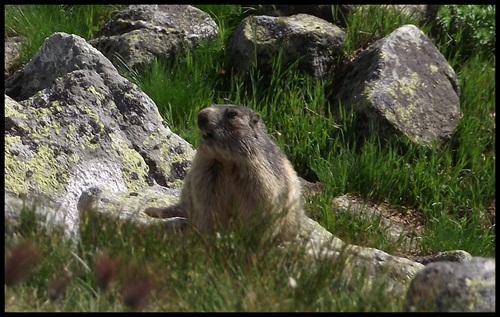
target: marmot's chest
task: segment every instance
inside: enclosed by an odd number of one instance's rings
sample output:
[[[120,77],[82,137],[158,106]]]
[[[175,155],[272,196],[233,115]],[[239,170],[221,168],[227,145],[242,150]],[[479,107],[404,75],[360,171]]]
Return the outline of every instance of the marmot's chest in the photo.
[[[222,164],[218,162],[214,162],[209,169],[208,173],[212,175],[215,187],[222,187],[226,189],[228,193],[234,190],[238,192],[244,189],[259,186],[259,180],[260,176],[254,170],[247,168],[234,164]]]
[[[245,211],[249,212],[251,210],[266,205],[272,195],[266,187],[264,183],[266,179],[263,178],[260,171],[250,168],[233,164],[223,164],[216,162],[207,171],[213,183],[206,189],[213,192],[209,193],[218,199],[221,209]]]

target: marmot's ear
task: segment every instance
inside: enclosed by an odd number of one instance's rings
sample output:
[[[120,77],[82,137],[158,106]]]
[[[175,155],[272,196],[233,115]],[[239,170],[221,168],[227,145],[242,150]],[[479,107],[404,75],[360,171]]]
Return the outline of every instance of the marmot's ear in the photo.
[[[259,123],[261,117],[260,116],[258,113],[254,113],[251,118],[250,124],[252,127],[255,126]]]

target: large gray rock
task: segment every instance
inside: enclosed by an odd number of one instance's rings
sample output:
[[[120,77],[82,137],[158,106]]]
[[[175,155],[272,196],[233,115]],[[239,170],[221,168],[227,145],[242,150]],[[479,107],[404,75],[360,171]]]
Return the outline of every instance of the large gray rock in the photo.
[[[232,57],[231,65],[238,73],[247,73],[255,62],[262,74],[269,75],[272,69],[273,61],[282,49],[282,64],[288,65],[300,59],[299,64],[299,69],[317,78],[323,79],[330,75],[336,59],[340,53],[341,46],[346,36],[345,32],[338,27],[320,18],[306,14],[299,14],[287,17],[251,16],[243,19],[234,34],[228,48],[228,52]]]
[[[485,258],[475,257],[470,260],[462,262],[439,262],[431,263],[418,273],[411,283],[407,296],[407,310],[414,312],[428,311],[451,312],[495,312],[495,305],[496,301],[495,290],[495,258]]]
[[[77,202],[83,191],[95,186],[117,192],[128,192],[132,194],[157,185],[179,190],[195,151],[191,145],[172,132],[162,119],[154,102],[136,86],[119,75],[113,65],[97,50],[80,37],[63,33],[56,33],[47,39],[36,55],[24,69],[7,83],[6,91],[20,102],[5,95],[5,191],[20,196],[26,196],[43,194],[55,202],[60,203],[65,214],[60,216],[69,233],[76,233],[78,222]],[[175,196],[170,200],[158,202],[159,207],[175,201]]]
[[[55,33],[44,42],[37,53],[28,64],[25,65],[22,69],[7,80],[5,86],[5,94],[17,101],[24,100],[32,96],[37,92],[52,85],[57,78],[76,70],[90,70],[99,74],[116,73],[116,68],[101,54],[81,38],[77,36],[69,36],[64,33]]]
[[[200,41],[214,39],[218,34],[218,26],[209,14],[189,5],[131,5],[126,9],[116,14],[108,23],[103,26],[89,43],[97,48],[116,65],[125,65],[131,68],[137,68],[149,63],[155,58],[161,57],[167,59]]]
[[[368,127],[381,131],[387,131],[402,133],[418,144],[428,145],[436,140],[443,141],[449,138],[456,127],[460,116],[459,99],[460,90],[455,72],[428,37],[413,25],[406,25],[399,28],[384,38],[371,45],[356,58],[343,76],[333,88],[336,93],[332,101],[332,112],[337,113],[340,104],[348,111],[352,109],[363,116]]]

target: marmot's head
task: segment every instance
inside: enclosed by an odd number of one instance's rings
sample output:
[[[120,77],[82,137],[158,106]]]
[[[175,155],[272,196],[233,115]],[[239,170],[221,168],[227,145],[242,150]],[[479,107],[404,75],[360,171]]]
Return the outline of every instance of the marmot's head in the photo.
[[[199,112],[198,117],[198,125],[201,132],[202,139],[200,143],[200,150],[208,151],[213,155],[229,159],[233,156],[247,156],[251,155],[257,151],[262,150],[266,142],[267,134],[265,126],[261,119],[260,115],[249,108],[241,106],[229,105],[213,105]]]

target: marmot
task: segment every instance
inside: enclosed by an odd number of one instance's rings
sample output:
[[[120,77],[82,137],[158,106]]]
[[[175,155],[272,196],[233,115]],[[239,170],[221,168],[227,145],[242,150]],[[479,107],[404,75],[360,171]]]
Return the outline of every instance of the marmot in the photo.
[[[289,240],[299,233],[301,223],[306,216],[304,212],[300,180],[287,157],[268,135],[267,130],[259,114],[244,106],[228,105],[213,105],[198,112],[198,124],[202,138],[183,185],[179,205],[169,208],[171,216],[178,216],[184,213],[191,226],[203,233],[212,233],[239,225],[243,228],[254,225],[269,225],[272,235],[283,240]],[[154,215],[154,211],[147,214]]]

